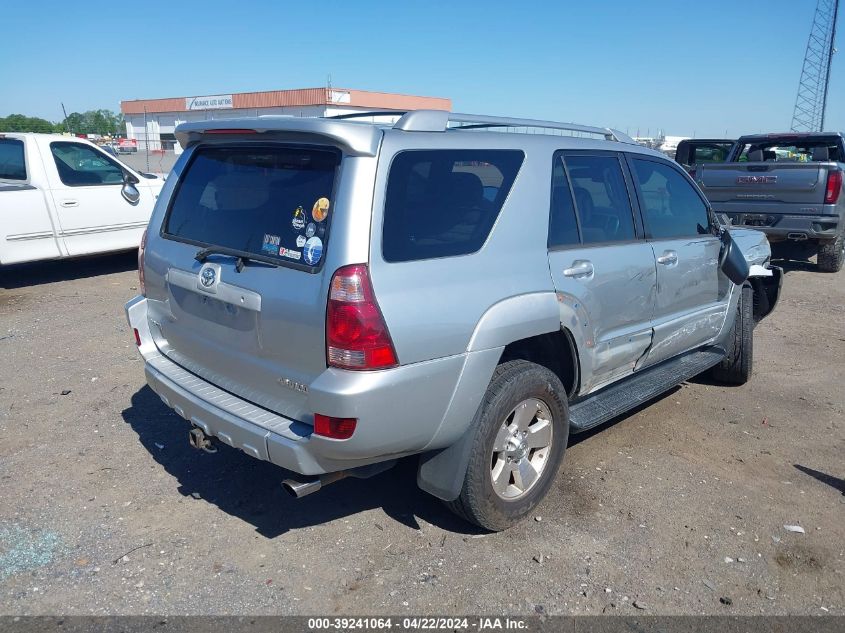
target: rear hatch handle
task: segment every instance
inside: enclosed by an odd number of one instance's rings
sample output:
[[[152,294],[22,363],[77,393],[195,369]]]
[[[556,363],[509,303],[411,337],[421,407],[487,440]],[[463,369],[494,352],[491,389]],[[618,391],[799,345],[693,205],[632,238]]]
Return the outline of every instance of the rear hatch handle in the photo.
[[[170,268],[165,276],[166,283],[203,296],[209,296],[228,304],[256,312],[261,312],[261,295],[254,291],[219,280],[219,264],[207,264],[200,270],[199,274],[175,268]],[[206,270],[213,270],[213,274],[208,276],[214,281],[206,287],[204,279]]]

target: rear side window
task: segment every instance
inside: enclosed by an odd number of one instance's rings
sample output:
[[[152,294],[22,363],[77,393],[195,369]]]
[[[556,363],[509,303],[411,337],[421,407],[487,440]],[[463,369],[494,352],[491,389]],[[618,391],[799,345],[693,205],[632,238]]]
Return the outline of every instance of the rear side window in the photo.
[[[572,155],[565,158],[565,163],[572,183],[573,193],[581,228],[583,244],[632,240],[636,238],[632,212],[625,181],[619,160],[616,156],[596,155]]]
[[[567,177],[564,170],[562,157],[557,156],[554,163],[552,181],[551,205],[548,244],[549,248],[580,244],[579,235],[571,191]]]
[[[714,162],[724,162],[733,144],[707,144],[705,145],[698,145],[694,147],[690,163],[693,164],[700,164]]]
[[[204,247],[223,247],[253,256],[308,269],[316,269],[323,261],[331,216],[334,210],[333,190],[336,170],[340,159],[339,152],[281,146],[227,146],[198,148],[189,162],[172,199],[164,230],[166,236]]]
[[[0,179],[15,180],[26,180],[26,173],[23,141],[16,139],[0,139]]]
[[[524,158],[524,153],[514,150],[420,150],[399,153],[393,160],[388,180],[384,217],[382,253],[387,262],[399,262],[464,255],[478,251],[486,240],[496,220]]]

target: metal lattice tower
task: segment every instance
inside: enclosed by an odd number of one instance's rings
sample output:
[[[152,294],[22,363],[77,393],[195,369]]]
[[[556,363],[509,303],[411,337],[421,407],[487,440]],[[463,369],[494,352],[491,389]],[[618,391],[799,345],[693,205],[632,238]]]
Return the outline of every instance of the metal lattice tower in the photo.
[[[824,127],[831,65],[835,42],[836,24],[838,13],[839,0],[818,0],[805,54],[791,126],[792,131],[801,132],[822,131]]]

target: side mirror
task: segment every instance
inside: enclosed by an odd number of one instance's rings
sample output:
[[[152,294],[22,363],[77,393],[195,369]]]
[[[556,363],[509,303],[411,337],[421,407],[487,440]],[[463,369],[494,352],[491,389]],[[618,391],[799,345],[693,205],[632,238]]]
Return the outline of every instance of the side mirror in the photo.
[[[140,199],[140,193],[136,187],[139,181],[137,177],[128,172],[124,172],[124,180],[121,192],[122,197],[129,203],[134,205],[138,203]]]
[[[744,255],[739,247],[734,242],[728,230],[722,230],[720,237],[722,244],[719,259],[719,266],[723,273],[735,284],[740,285],[746,281],[750,272],[749,267]]]

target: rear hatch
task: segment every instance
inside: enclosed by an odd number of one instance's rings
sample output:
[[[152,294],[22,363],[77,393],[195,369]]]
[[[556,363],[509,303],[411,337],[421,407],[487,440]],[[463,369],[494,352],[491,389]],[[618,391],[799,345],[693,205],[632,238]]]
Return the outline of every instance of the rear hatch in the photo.
[[[163,217],[160,232],[148,240],[145,265],[151,329],[159,349],[173,361],[206,380],[249,401],[295,419],[305,418],[306,386],[326,368],[325,343],[326,292],[331,271],[326,262],[335,209],[342,153],[334,147],[297,146],[279,143],[243,142],[197,146],[187,159]]]
[[[736,211],[740,211],[742,207],[753,213],[755,207],[764,207],[774,204],[791,204],[795,206],[788,209],[788,213],[800,213],[805,205],[823,205],[828,170],[832,165],[820,163],[782,162],[727,162],[701,165],[698,172],[699,183],[703,191],[711,202],[727,202],[736,204]],[[819,213],[817,209],[804,211],[808,213]]]

